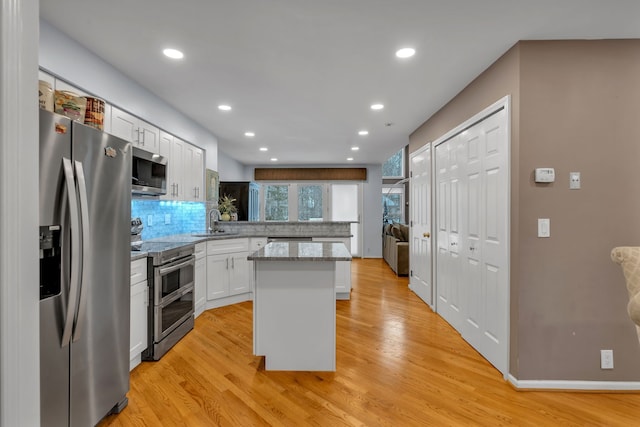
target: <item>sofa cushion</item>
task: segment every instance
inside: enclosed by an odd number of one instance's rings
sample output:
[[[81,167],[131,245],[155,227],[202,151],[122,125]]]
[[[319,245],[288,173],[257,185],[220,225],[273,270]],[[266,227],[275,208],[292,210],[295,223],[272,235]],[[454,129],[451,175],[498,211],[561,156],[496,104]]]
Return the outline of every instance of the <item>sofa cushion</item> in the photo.
[[[391,229],[392,234],[397,240],[402,241],[403,238],[402,233],[399,227],[399,226],[394,224]]]
[[[400,241],[405,242],[409,241],[409,233],[408,226],[403,224],[394,224],[391,230],[393,236]]]
[[[407,225],[403,224],[399,224],[399,226],[401,233],[402,237],[401,241],[408,242],[409,240],[409,228]]]

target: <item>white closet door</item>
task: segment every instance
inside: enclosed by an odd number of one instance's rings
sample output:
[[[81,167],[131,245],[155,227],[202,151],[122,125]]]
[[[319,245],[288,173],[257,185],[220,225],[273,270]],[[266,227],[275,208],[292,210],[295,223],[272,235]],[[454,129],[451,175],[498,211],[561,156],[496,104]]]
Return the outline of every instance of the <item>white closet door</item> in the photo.
[[[464,338],[473,345],[481,343],[482,333],[481,324],[483,323],[481,310],[482,304],[478,303],[483,300],[482,273],[482,262],[481,225],[483,221],[483,209],[481,205],[482,192],[481,153],[483,142],[483,137],[480,126],[476,125],[461,134],[466,154],[466,170],[465,177],[467,190],[464,205],[464,218],[466,233],[466,244],[464,248],[463,263],[461,269],[465,278],[465,320],[462,332]]]
[[[461,311],[461,276],[459,266],[459,255],[458,246],[460,239],[460,198],[459,159],[456,138],[436,146],[437,188],[437,223],[438,236],[437,271],[436,275],[438,285],[436,311],[457,330],[461,330],[463,318]]]
[[[448,140],[435,147],[436,169],[437,254],[436,259],[436,311],[456,329],[484,357],[503,373],[507,373],[509,308],[509,241],[509,140],[507,111],[503,108]]]
[[[482,278],[481,282],[482,292],[481,306],[478,310],[480,318],[481,341],[477,343],[477,348],[486,359],[503,372],[507,372],[509,301],[508,253],[509,201],[509,178],[508,169],[509,161],[506,110],[502,110],[479,123],[484,142],[481,146],[482,168],[482,186],[480,208],[484,214],[480,229],[481,258]]]
[[[432,264],[433,266],[431,240],[432,226],[431,213],[431,160],[431,144],[427,145],[412,154],[410,160],[411,175],[410,186],[411,197],[410,258],[411,275],[410,280],[410,288],[424,301],[433,308]]]

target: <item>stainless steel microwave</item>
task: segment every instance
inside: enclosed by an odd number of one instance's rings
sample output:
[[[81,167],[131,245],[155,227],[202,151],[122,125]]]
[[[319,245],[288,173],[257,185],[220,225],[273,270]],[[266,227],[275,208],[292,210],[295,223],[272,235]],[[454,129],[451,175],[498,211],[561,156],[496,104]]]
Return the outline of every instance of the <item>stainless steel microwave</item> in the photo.
[[[132,153],[132,194],[137,195],[144,195],[157,196],[166,194],[167,180],[167,159],[162,156],[134,147]]]

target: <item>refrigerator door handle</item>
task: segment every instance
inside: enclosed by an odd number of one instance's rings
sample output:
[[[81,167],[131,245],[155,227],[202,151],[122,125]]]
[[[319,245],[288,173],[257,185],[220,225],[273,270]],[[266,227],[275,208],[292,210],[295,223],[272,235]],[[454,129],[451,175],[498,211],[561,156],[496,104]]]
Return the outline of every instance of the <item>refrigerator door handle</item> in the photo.
[[[79,263],[80,259],[79,254],[80,247],[79,220],[79,210],[72,163],[69,159],[63,157],[63,168],[65,179],[67,196],[69,208],[71,235],[71,260],[70,283],[69,295],[67,303],[65,320],[62,338],[61,347],[67,346],[70,342],[72,332],[72,328],[75,317],[77,296],[79,285]]]
[[[79,194],[82,230],[81,235],[82,259],[82,272],[79,291],[80,293],[80,300],[73,333],[73,342],[77,341],[80,337],[84,320],[86,318],[88,285],[89,275],[88,261],[91,251],[91,241],[87,193],[86,182],[83,167],[81,162],[75,160],[75,168]]]

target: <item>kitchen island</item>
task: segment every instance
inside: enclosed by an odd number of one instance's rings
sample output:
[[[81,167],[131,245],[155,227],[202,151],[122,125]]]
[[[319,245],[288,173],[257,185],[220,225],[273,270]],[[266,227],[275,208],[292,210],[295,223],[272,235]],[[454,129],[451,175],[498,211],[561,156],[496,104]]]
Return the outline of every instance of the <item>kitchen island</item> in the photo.
[[[336,327],[335,294],[336,261],[351,261],[351,256],[344,243],[330,242],[308,242],[280,241],[270,243],[247,258],[255,265],[255,282],[253,312],[254,338],[254,355],[265,355],[265,370],[336,371]]]

